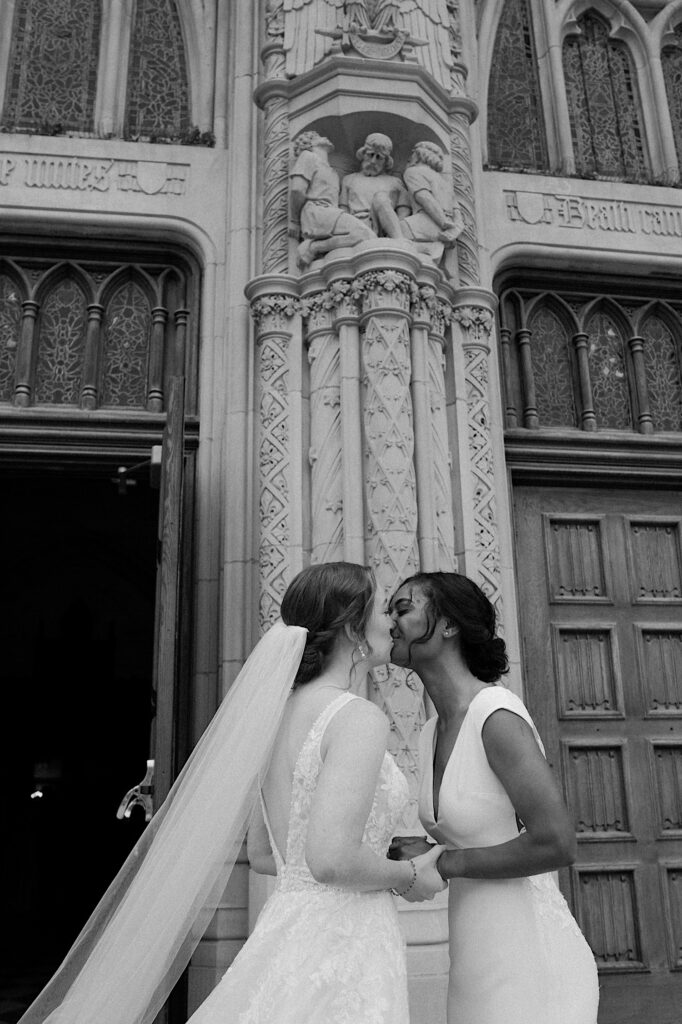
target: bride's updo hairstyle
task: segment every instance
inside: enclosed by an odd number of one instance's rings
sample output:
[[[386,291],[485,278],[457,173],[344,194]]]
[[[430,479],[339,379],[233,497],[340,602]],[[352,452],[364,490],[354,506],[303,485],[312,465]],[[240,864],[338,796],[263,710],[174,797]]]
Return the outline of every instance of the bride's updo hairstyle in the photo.
[[[429,626],[424,635],[413,641],[414,645],[427,642],[434,635],[437,619],[442,618],[458,629],[461,652],[467,666],[474,676],[486,683],[496,682],[501,676],[509,671],[508,659],[504,640],[496,635],[496,615],[494,607],[479,586],[466,576],[457,573],[430,572],[417,574],[400,583],[401,587],[416,585],[428,599],[427,612]]]
[[[359,564],[344,562],[333,562],[311,566],[297,574],[285,592],[280,609],[281,618],[285,624],[304,627],[309,631],[300,666],[293,685],[294,689],[318,677],[322,671],[340,630],[347,626],[354,636],[366,643],[365,632],[373,607],[376,583],[372,570]]]

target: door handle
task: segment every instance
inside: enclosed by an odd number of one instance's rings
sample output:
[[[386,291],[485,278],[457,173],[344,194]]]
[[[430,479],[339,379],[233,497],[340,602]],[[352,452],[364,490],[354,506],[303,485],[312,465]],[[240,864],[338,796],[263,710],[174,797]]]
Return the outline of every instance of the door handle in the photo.
[[[154,767],[154,760],[148,758],[146,774],[140,783],[127,791],[120,804],[116,813],[117,819],[130,818],[132,810],[136,805],[143,808],[146,822],[150,822],[153,812],[153,806],[152,802],[154,789],[153,783]]]

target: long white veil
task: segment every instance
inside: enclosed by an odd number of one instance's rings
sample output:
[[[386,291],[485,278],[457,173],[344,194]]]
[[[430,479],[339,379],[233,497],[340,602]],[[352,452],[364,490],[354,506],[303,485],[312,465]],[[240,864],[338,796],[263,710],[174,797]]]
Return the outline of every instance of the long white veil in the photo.
[[[238,856],[258,791],[259,779],[267,768],[274,741],[305,645],[306,629],[277,622],[257,644],[161,806],[81,932],[56,974],[21,1018],[18,1024],[150,1024],[187,964],[214,911]]]

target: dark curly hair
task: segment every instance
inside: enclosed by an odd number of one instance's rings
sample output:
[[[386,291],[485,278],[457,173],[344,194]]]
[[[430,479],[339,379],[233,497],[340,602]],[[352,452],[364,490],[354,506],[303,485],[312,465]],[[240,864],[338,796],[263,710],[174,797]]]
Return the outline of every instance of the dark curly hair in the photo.
[[[372,569],[358,564],[345,562],[332,562],[311,566],[299,572],[289,585],[282,600],[280,614],[285,624],[306,627],[308,632],[304,653],[293,685],[294,689],[316,678],[321,674],[339,632],[346,624],[359,640],[365,641],[365,633],[372,610],[376,589],[376,582]]]
[[[459,629],[461,652],[467,666],[474,676],[484,682],[495,682],[510,669],[504,640],[496,635],[496,615],[494,607],[479,586],[466,576],[456,573],[434,572],[421,572],[401,582],[400,587],[416,584],[423,591],[428,601],[427,607],[428,625],[427,631],[410,645],[425,643],[433,636],[438,618],[442,618]]]

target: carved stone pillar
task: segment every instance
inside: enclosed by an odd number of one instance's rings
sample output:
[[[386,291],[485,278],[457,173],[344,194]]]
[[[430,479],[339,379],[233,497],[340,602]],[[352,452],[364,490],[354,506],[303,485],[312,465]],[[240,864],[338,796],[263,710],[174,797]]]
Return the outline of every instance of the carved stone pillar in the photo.
[[[414,412],[415,458],[419,520],[418,528],[420,563],[422,571],[451,571],[455,569],[454,536],[450,474],[451,459],[449,447],[445,399],[445,376],[444,331],[452,316],[451,304],[439,298],[435,283],[420,284],[417,297],[412,305],[411,349],[412,367],[412,393]]]
[[[453,512],[452,463],[446,408],[445,373],[446,363],[446,331],[449,335],[452,313],[451,299],[437,298],[435,308],[432,312],[429,336],[429,395],[434,506],[436,529],[436,568],[442,571],[457,571],[457,562],[455,552],[455,533]]]
[[[499,530],[496,507],[493,448],[490,409],[490,346],[496,300],[493,294],[482,289],[469,289],[458,292],[453,314],[455,342],[461,344],[464,360],[464,387],[466,403],[466,433],[469,461],[460,460],[462,470],[468,469],[469,477],[467,492],[471,502],[472,518],[467,529],[474,531],[466,546],[473,552],[475,567],[467,565],[466,572],[470,576],[474,567],[479,577],[478,581],[497,609],[501,620],[501,578]]]
[[[357,275],[352,287],[361,304],[363,417],[364,433],[364,481],[366,500],[366,559],[374,568],[379,582],[391,593],[402,579],[419,569],[417,482],[414,463],[414,417],[411,392],[411,302],[417,292],[415,278],[396,261],[400,269],[372,270]],[[389,747],[410,785],[412,800],[403,827],[413,828],[417,826],[418,738],[425,717],[421,683],[410,673],[393,669],[375,671],[370,697],[388,714],[392,728]]]
[[[305,318],[305,333],[310,369],[309,393],[310,399],[310,428],[311,560],[314,564],[344,559],[344,486],[341,411],[341,383],[340,346],[333,319],[333,304],[329,292],[316,290],[324,282],[314,279],[307,282],[308,295],[302,297],[302,311]]]
[[[450,150],[454,192],[461,208],[464,224],[464,229],[457,240],[458,285],[463,286],[479,285],[480,280],[478,249],[478,237],[473,184],[473,170],[469,127],[477,114],[477,106],[466,94],[467,67],[461,62],[462,50],[462,41],[459,12],[459,0],[448,0],[450,49],[452,61],[450,69],[450,93],[452,97],[450,112]]]
[[[263,221],[263,247],[262,264],[264,273],[286,272],[288,268],[288,194],[289,154],[289,125],[288,94],[285,68],[283,6],[282,0],[267,0],[265,21],[267,41],[261,53],[266,79],[256,92],[256,100],[264,111]]]
[[[281,275],[254,279],[246,289],[256,327],[256,456],[258,468],[259,558],[260,577],[259,620],[262,630],[278,618],[280,601],[291,577],[301,566],[301,529],[300,518],[302,483],[300,460],[302,448],[300,366],[292,339],[300,341],[300,320],[296,281]]]

